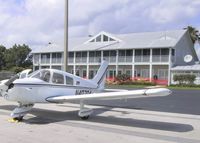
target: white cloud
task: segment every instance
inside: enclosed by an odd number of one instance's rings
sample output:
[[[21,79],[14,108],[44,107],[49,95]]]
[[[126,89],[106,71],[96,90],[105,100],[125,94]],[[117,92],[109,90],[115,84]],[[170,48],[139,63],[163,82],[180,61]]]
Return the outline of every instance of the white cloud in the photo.
[[[200,27],[200,1],[198,0],[133,0],[69,0],[69,33],[70,37],[85,36],[98,33],[101,30],[114,33],[128,33],[135,32],[152,31],[176,29],[181,29],[189,25],[196,27]],[[49,41],[57,43],[63,43],[64,27],[64,0],[5,0],[0,0],[0,18],[1,16],[0,25],[1,32],[0,37],[0,43],[8,47],[9,47],[16,43],[19,44],[25,43],[31,46],[32,48],[41,46],[49,42]]]
[[[9,47],[16,43],[19,44],[25,43],[30,45],[33,46],[40,44],[41,45],[50,41],[55,42],[63,42],[63,38],[64,12],[64,1],[62,0],[47,0],[43,1],[37,0],[26,0],[19,2],[21,3],[16,3],[16,1],[10,0],[6,1],[0,0],[0,4],[2,4],[4,8],[0,10],[0,14],[1,20],[0,24],[1,32],[4,34],[0,36],[0,43]]]

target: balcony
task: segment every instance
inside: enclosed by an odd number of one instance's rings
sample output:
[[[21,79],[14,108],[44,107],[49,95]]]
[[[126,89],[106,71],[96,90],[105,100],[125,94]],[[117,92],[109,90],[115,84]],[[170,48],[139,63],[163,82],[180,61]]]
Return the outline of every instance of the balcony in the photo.
[[[42,58],[41,60],[41,64],[50,64],[50,58]]]
[[[119,56],[118,58],[118,62],[121,63],[131,63],[132,61],[132,56]]]
[[[101,61],[101,57],[89,57],[89,63],[99,63]]]
[[[71,57],[69,58],[68,59],[68,63],[73,64],[74,63],[74,59],[75,58]]]
[[[36,60],[35,58],[33,64],[35,65],[39,64],[39,59]]]
[[[138,63],[143,62],[150,62],[150,56],[135,56],[135,62],[140,62]]]
[[[116,56],[113,56],[109,57],[107,56],[102,58],[110,63],[116,63]]]
[[[53,58],[52,60],[52,64],[62,64],[62,58]]]
[[[76,56],[75,62],[78,63],[87,63],[87,57],[83,57],[77,58]]]
[[[153,54],[152,58],[152,62],[168,62],[169,60],[169,55],[168,55],[154,56]]]

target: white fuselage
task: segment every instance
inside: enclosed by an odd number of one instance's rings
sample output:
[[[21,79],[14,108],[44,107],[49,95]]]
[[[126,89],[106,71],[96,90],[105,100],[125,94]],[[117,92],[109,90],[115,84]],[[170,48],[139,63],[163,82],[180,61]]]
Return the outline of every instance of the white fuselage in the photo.
[[[47,103],[46,99],[50,97],[66,95],[75,95],[73,96],[84,94],[88,94],[92,93],[99,92],[98,85],[94,83],[90,80],[83,79],[81,78],[62,71],[54,70],[48,70],[50,73],[49,81],[47,82],[38,78],[34,78],[34,75],[30,76],[32,77],[22,79],[18,79],[13,82],[14,86],[10,89],[8,91],[4,96],[7,100],[20,102],[20,103],[24,104],[43,103]],[[53,76],[55,74],[59,74],[63,76],[64,77],[64,81],[62,84],[58,84],[53,82],[54,81]],[[67,85],[66,77],[73,79],[73,81],[72,85]]]

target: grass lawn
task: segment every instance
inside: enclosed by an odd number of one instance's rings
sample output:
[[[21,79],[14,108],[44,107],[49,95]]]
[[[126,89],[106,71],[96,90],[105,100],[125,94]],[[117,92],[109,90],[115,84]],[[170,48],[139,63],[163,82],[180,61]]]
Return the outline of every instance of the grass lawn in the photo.
[[[114,89],[112,88],[117,89],[127,89],[142,88],[146,88],[151,87],[153,86],[141,85],[106,85],[106,88]],[[190,89],[195,90],[200,90],[200,86],[198,87],[192,87],[178,86],[166,86],[167,87],[165,88],[174,89],[187,90],[189,89],[192,90]],[[161,86],[161,87],[165,87],[165,86]]]
[[[118,89],[123,89],[126,88],[124,89],[138,88],[145,88],[148,86],[146,85],[106,85],[106,89],[107,88],[113,89],[111,88]]]
[[[168,86],[167,88],[172,89],[176,89],[189,90],[187,89],[194,90],[200,90],[200,87],[192,87],[178,86]]]

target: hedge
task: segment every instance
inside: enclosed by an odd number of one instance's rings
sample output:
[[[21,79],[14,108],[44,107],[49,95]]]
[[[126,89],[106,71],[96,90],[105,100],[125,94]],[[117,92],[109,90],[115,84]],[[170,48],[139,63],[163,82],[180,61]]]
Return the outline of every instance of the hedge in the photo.
[[[188,84],[190,84],[191,85],[192,83],[193,85],[196,78],[196,76],[192,74],[181,74],[179,75],[174,75],[173,79],[174,81],[179,83],[179,85]]]

